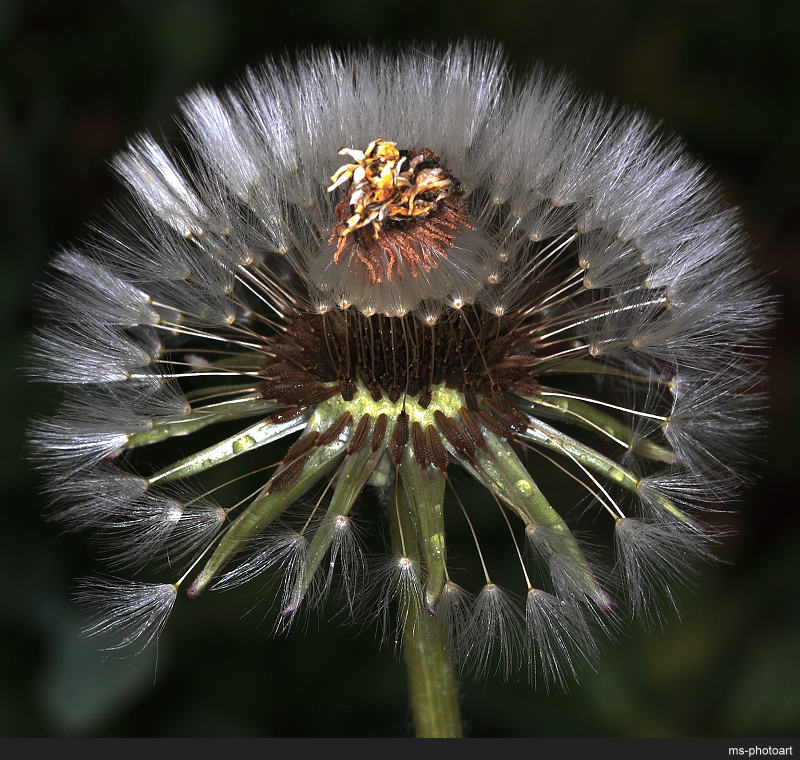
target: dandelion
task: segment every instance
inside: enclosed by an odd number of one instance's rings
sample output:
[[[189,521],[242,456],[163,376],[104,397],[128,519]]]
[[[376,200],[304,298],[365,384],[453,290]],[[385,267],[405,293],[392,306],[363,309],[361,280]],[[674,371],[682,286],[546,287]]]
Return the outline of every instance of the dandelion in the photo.
[[[115,576],[86,581],[78,595],[95,611],[87,633],[118,637],[111,649],[141,648],[156,641],[182,588],[190,597],[277,575],[276,629],[287,629],[307,608],[330,609],[358,621],[370,618],[405,655],[418,734],[459,734],[456,672],[511,676],[519,665],[535,684],[566,686],[626,619],[660,622],[718,536],[702,517],[733,497],[743,481],[751,432],[758,427],[764,338],[774,314],[764,281],[748,264],[746,236],[705,168],[642,114],[576,92],[567,78],[536,68],[515,82],[497,48],[459,44],[445,50],[310,52],[293,61],[269,62],[222,95],[200,87],[182,101],[183,154],[142,135],[113,161],[131,196],[82,247],[60,252],[42,292],[47,320],[34,337],[30,374],[66,388],[62,411],[32,426],[33,457],[44,471],[55,517],[93,534]],[[463,485],[470,477],[483,488],[480,499],[465,497]],[[176,460],[161,443],[177,437],[185,454]],[[391,537],[381,556],[376,536]]]

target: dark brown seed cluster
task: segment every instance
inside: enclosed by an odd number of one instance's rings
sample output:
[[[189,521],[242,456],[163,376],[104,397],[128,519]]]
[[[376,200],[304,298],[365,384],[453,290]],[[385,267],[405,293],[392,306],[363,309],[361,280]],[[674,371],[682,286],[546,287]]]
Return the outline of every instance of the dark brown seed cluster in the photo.
[[[458,391],[465,399],[457,420],[433,409],[434,426],[411,422],[404,406],[392,421],[383,413],[374,420],[367,413],[355,422],[347,411],[324,432],[304,435],[287,451],[280,477],[281,488],[290,484],[298,474],[311,451],[336,439],[349,423],[356,422],[346,453],[354,454],[368,444],[374,452],[386,443],[391,460],[399,464],[409,443],[417,461],[424,467],[430,464],[444,471],[448,458],[444,440],[461,456],[471,460],[477,450],[485,447],[482,428],[509,439],[516,436],[515,428],[525,424],[525,418],[511,403],[512,396],[529,396],[535,388],[536,347],[510,319],[494,316],[476,306],[469,306],[430,326],[413,317],[366,316],[354,310],[329,312],[322,314],[297,312],[295,317],[287,318],[285,331],[264,341],[272,359],[262,369],[261,395],[280,406],[276,416],[286,420],[338,394],[344,403],[352,400],[361,385],[376,403],[385,398],[394,403],[407,398],[425,410],[431,405],[433,387],[441,386]]]
[[[331,397],[338,391],[346,402],[352,400],[358,383],[362,383],[376,402],[385,397],[394,403],[403,396],[417,397],[421,407],[428,408],[432,386],[443,385],[463,393],[470,409],[476,412],[480,407],[478,396],[503,409],[506,392],[529,395],[536,385],[532,377],[537,356],[534,344],[508,320],[490,314],[478,307],[466,307],[433,325],[427,325],[412,317],[366,316],[354,310],[329,312],[325,314],[301,313],[287,320],[285,333],[265,339],[266,348],[272,359],[263,369],[263,396],[287,406],[309,406]]]

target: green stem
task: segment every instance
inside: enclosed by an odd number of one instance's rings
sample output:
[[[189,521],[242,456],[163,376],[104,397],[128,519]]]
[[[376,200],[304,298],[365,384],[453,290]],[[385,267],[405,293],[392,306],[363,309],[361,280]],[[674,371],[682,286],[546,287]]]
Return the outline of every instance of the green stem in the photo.
[[[415,733],[418,738],[461,738],[462,732],[457,677],[439,623],[420,607],[415,607],[407,617],[404,644],[405,657]]]
[[[403,644],[415,733],[418,738],[461,738],[462,734],[457,675],[441,623],[422,608],[422,599],[418,598],[409,603],[405,618]],[[411,518],[412,505],[408,501],[403,486],[399,485],[389,503],[393,546],[398,553],[402,553],[402,545],[413,560],[420,556]],[[402,530],[403,542],[399,539]]]

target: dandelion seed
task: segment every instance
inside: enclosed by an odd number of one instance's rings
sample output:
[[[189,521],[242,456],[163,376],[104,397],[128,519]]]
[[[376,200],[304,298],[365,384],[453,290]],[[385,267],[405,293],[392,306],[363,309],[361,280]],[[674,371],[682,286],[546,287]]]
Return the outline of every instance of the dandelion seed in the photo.
[[[76,594],[76,603],[87,610],[90,616],[90,621],[85,630],[86,635],[101,637],[109,642],[104,648],[106,651],[141,652],[155,641],[166,622],[176,599],[177,587],[172,584],[152,584],[107,578],[84,579]]]
[[[573,602],[537,589],[532,589],[527,593],[525,609],[525,642],[530,670],[529,678],[535,685],[540,678],[547,689],[553,684],[564,690],[568,689],[569,680],[578,680],[578,665],[576,659],[591,663],[598,651],[580,607]]]
[[[520,613],[518,607],[505,591],[495,584],[490,583],[484,586],[476,597],[472,617],[466,635],[470,643],[464,655],[466,666],[481,678],[491,673],[498,673],[507,678],[519,654],[521,627]]]
[[[620,573],[633,616],[637,618],[643,618],[646,623],[664,623],[664,604],[678,612],[678,593],[691,586],[695,576],[697,560],[709,557],[708,541],[697,535],[687,527],[661,521],[645,521],[626,518],[618,520],[615,526],[615,540]]]
[[[221,96],[201,87],[183,100],[181,121],[191,161],[141,135],[113,161],[131,196],[82,249],[61,252],[42,291],[45,317],[30,349],[31,376],[70,387],[62,411],[32,425],[33,458],[49,476],[55,515],[106,540],[108,561],[162,582],[93,581],[80,597],[98,610],[88,632],[118,635],[117,647],[137,649],[155,641],[184,582],[189,596],[277,574],[277,630],[285,630],[305,609],[326,605],[354,620],[372,619],[398,647],[432,634],[466,672],[511,676],[520,667],[534,681],[566,687],[623,615],[658,621],[709,546],[702,514],[735,496],[763,401],[757,390],[774,307],[763,278],[751,266],[737,211],[724,208],[708,171],[643,115],[576,92],[567,79],[536,68],[516,85],[498,49],[466,43],[420,54],[312,51],[295,62],[271,61]],[[460,494],[458,471],[483,485],[515,571],[488,549],[472,505]],[[582,512],[559,490],[543,491],[544,471],[584,490]],[[185,457],[165,464],[150,447],[180,436]],[[614,533],[617,565],[585,551]],[[384,561],[365,563],[364,548],[391,535]],[[464,537],[475,549],[454,566],[448,549]],[[284,442],[279,461],[265,460],[265,445]],[[179,577],[164,584],[164,566]],[[249,463],[233,476],[232,460]]]

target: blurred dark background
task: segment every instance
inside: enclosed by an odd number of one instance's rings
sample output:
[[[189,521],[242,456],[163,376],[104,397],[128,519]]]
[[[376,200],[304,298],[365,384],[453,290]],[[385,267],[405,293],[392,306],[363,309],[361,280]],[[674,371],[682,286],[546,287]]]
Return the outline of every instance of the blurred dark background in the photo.
[[[0,736],[406,736],[411,728],[402,666],[389,649],[378,649],[371,633],[325,624],[273,640],[246,599],[233,593],[179,601],[160,644],[158,665],[100,661],[79,633],[79,621],[69,601],[73,580],[94,568],[87,543],[42,520],[37,481],[21,459],[26,417],[53,409],[53,391],[20,379],[21,349],[34,317],[35,283],[56,247],[78,240],[118,191],[107,162],[132,134],[146,129],[174,137],[175,99],[198,81],[222,87],[268,55],[315,43],[442,41],[467,36],[499,40],[519,67],[534,57],[571,71],[584,89],[600,90],[649,111],[710,164],[734,204],[741,206],[760,266],[770,272],[783,305],[770,364],[771,428],[758,452],[757,479],[733,517],[737,533],[721,547],[722,564],[707,569],[682,611],[662,632],[625,634],[568,695],[535,693],[523,682],[463,683],[463,712],[472,736],[797,736],[800,732],[800,643],[798,482],[798,355],[796,341],[800,279],[800,4],[792,1],[583,0],[562,3],[472,0],[368,6],[302,0],[284,5],[229,0],[69,3],[0,0],[0,294],[2,418],[0,456],[3,519],[0,545]]]

